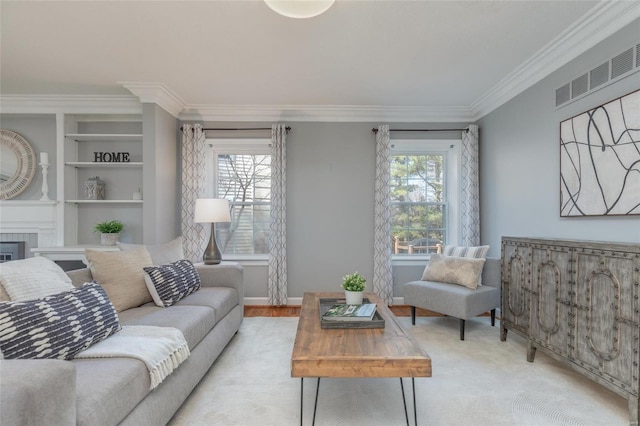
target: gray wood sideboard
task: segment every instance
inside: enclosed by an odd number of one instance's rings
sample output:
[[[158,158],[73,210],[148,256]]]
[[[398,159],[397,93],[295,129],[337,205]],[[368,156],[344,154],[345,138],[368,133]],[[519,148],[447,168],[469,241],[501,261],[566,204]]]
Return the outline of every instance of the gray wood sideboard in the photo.
[[[501,341],[506,341],[508,329],[528,339],[527,360],[533,362],[537,347],[552,357],[565,362],[577,371],[629,400],[630,424],[637,425],[639,416],[640,382],[639,378],[640,346],[639,300],[640,288],[640,244],[507,237],[503,237],[501,246],[502,268]]]

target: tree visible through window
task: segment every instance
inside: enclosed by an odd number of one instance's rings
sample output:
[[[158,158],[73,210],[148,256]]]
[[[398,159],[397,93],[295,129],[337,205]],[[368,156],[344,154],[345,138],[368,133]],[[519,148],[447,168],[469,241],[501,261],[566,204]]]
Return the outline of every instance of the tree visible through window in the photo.
[[[227,224],[217,224],[217,241],[222,252],[226,254],[268,254],[268,241],[270,227],[271,165],[271,156],[264,154],[217,154],[217,160],[216,193],[218,198],[225,198],[229,200],[231,211],[231,222]]]
[[[438,245],[443,244],[446,238],[447,208],[445,178],[445,154],[396,154],[391,156],[390,185],[391,226],[393,254],[423,254],[436,252]]]

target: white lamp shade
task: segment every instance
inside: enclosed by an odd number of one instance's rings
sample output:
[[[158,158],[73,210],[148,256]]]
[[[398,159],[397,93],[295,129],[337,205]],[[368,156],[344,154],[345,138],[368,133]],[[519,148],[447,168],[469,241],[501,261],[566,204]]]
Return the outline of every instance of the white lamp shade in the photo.
[[[228,200],[224,199],[197,199],[195,204],[194,223],[210,223],[229,222],[231,221],[230,217],[229,204]]]
[[[292,18],[310,18],[321,14],[328,10],[331,7],[335,0],[264,0],[268,7],[277,13],[284,16]]]

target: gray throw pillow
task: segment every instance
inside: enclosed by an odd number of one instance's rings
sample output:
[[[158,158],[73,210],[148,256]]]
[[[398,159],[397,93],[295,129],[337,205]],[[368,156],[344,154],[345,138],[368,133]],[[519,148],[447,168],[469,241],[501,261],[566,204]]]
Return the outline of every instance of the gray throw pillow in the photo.
[[[150,255],[154,265],[163,265],[178,261],[178,260],[185,259],[182,242],[182,237],[177,237],[177,238],[166,243],[155,245],[147,245],[129,244],[117,242],[117,245],[121,251],[129,251],[141,247],[145,247]]]

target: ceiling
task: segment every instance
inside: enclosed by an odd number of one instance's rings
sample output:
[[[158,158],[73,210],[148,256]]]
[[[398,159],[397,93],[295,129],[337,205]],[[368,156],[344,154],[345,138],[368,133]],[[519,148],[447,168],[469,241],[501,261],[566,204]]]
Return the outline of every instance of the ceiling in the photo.
[[[309,19],[289,19],[272,12],[262,1],[11,1],[1,0],[0,89],[3,98],[31,95],[131,96],[131,90],[140,97],[140,87],[160,89],[171,101],[174,115],[186,117],[189,112],[259,110],[301,111],[313,109],[420,112],[424,118],[436,111],[445,111],[451,118],[477,118],[541,78],[622,26],[631,9],[637,18],[640,14],[636,2],[626,2],[626,10],[594,1],[378,1],[338,0],[325,14]],[[588,37],[579,31],[592,25],[595,18],[611,24]]]

